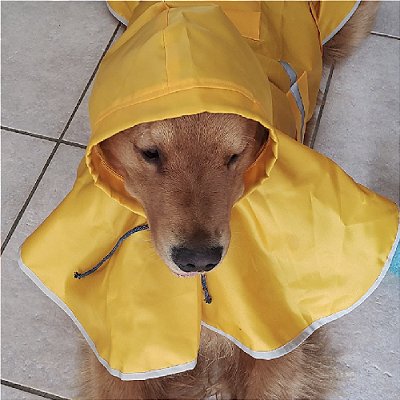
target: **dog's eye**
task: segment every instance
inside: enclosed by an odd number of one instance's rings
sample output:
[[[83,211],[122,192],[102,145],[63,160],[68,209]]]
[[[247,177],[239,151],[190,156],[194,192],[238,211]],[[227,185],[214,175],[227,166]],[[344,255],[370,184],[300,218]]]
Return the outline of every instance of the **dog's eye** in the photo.
[[[233,154],[229,159],[227,165],[229,167],[230,167],[236,163],[238,161],[240,154]]]
[[[159,153],[156,149],[150,149],[146,150],[142,150],[141,152],[142,156],[146,161],[154,163],[158,162],[160,158]]]

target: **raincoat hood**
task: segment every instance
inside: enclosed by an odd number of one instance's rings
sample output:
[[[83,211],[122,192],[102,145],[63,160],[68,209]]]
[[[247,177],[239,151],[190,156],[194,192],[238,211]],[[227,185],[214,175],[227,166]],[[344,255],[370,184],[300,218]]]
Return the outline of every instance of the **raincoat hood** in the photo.
[[[109,2],[110,11],[128,27],[102,60],[90,98],[91,137],[73,189],[58,207],[24,243],[21,249],[20,266],[40,288],[67,312],[77,325],[103,365],[114,375],[124,379],[146,379],[194,369],[199,346],[201,324],[224,335],[253,357],[267,359],[279,357],[293,350],[317,328],[349,312],[369,296],[383,278],[398,242],[398,209],[395,204],[356,183],[332,161],[301,144],[306,122],[314,111],[322,70],[321,46],[350,18],[358,2],[287,2]],[[181,279],[172,274],[155,252],[146,231],[131,236],[96,273],[82,280],[74,280],[73,272],[88,269],[104,257],[126,231],[147,221],[142,206],[125,191],[123,179],[107,163],[98,144],[121,131],[141,123],[203,112],[238,114],[257,121],[269,130],[268,142],[245,176],[245,193],[232,209],[230,248],[221,265],[206,276],[213,302],[204,304],[200,277]]]

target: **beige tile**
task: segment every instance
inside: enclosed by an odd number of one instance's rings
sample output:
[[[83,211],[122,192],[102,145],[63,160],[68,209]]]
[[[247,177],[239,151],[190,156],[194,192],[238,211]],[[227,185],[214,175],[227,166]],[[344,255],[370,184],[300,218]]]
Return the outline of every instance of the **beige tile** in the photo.
[[[10,241],[2,257],[2,370],[2,377],[11,381],[67,397],[75,397],[78,371],[76,364],[79,351],[80,334],[70,318],[38,289],[20,270],[17,264],[19,246],[23,241],[63,199],[72,186],[75,179],[77,166],[85,151],[69,146],[61,145],[56,154]]]
[[[399,49],[400,42],[398,40],[370,35],[358,52],[341,65],[336,67],[333,76],[315,145],[315,149],[325,154],[334,160],[350,175],[358,182],[395,201],[399,202]]]
[[[114,30],[117,24],[116,20],[111,16],[104,2],[16,2],[2,2],[2,125],[55,137],[60,135]]]
[[[4,400],[43,400],[43,397],[34,395],[34,394],[16,389],[3,385],[1,385],[1,399]]]
[[[368,299],[356,309],[349,314],[329,324],[329,334],[333,342],[333,346],[339,354],[336,369],[341,375],[339,389],[326,400],[392,400],[397,399],[400,392],[400,336],[399,332],[400,320],[400,281],[398,277],[388,272],[382,283]]]
[[[382,33],[398,36],[400,36],[400,2],[397,0],[393,1],[381,1],[380,4],[378,13],[373,30],[377,32]]]
[[[31,190],[53,148],[55,143],[45,140],[39,139],[16,133],[2,130],[1,133],[1,161],[2,173],[1,222],[2,242],[7,234]]]

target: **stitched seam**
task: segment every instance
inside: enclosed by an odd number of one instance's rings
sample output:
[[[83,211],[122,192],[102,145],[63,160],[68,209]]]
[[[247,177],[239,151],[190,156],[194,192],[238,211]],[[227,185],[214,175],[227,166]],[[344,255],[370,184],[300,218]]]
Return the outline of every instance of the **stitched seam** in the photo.
[[[96,154],[99,159],[101,164],[111,173],[122,182],[124,182],[124,181],[123,177],[110,167],[109,165],[98,150],[96,148],[95,150]]]
[[[251,92],[238,85],[232,84],[232,82],[229,82],[218,79],[209,78],[202,80],[202,83],[196,84],[189,83],[194,80],[188,77],[187,79],[181,81],[173,86],[169,85],[168,87],[171,92],[176,92],[182,90],[199,87],[200,88],[215,88],[220,89],[235,90],[241,93],[250,99],[255,102]],[[143,91],[135,96],[133,100],[128,101],[124,104],[115,107],[111,109],[111,112],[121,107],[122,108],[126,106],[132,105],[163,96],[169,94],[169,92],[165,92],[165,88],[161,88],[163,89],[158,89]],[[103,119],[102,115],[99,119]]]
[[[256,104],[260,108],[262,108],[260,104],[250,95],[246,93],[242,90],[240,90],[234,87],[228,88],[226,86],[208,85],[205,82],[204,85],[193,85],[186,87],[183,89],[179,89],[171,90],[167,93],[160,93],[159,95],[147,98],[139,101],[135,101],[113,108],[105,114],[99,118],[97,122],[95,123],[94,128],[95,128],[106,118],[113,113],[122,109],[126,108],[149,101],[171,94],[182,91],[196,88],[219,89],[231,91],[236,92],[242,95],[252,102]],[[216,80],[214,81],[220,83],[221,81]]]
[[[104,159],[100,159],[101,164],[111,173],[122,182],[124,182],[124,181],[123,177],[110,167]]]
[[[168,71],[167,64],[168,66],[167,57],[167,48],[166,44],[165,31],[166,27],[168,27],[169,23],[169,13],[170,9],[168,7],[166,14],[166,26],[163,30],[163,43],[165,51],[165,69],[166,73],[167,87],[169,91],[169,82]]]

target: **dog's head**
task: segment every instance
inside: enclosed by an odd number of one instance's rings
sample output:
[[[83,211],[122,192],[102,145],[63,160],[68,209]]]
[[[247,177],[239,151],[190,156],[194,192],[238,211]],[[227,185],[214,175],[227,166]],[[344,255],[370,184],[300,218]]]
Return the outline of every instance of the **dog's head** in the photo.
[[[267,132],[258,123],[234,114],[218,114],[203,113],[194,115],[141,124],[119,133],[100,144],[108,163],[124,178],[127,192],[141,202],[145,210],[151,230],[152,239],[160,256],[175,274],[186,276],[210,270],[220,263],[227,251],[230,239],[230,230],[229,223],[232,206],[242,195],[244,189],[243,176],[248,167],[254,162],[267,136]]]

